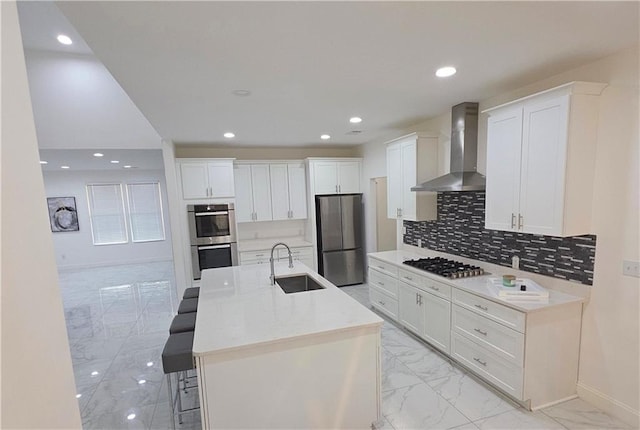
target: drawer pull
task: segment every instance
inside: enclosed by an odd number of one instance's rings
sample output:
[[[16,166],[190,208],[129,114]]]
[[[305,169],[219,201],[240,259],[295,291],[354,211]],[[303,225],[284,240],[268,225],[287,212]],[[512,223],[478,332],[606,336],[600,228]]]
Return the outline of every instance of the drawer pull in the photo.
[[[487,332],[486,331],[482,331],[482,330],[478,328],[474,328],[474,332],[475,331],[480,334],[484,336],[487,336]]]
[[[379,301],[377,302],[383,306],[387,305],[384,303],[386,302],[381,301]]]
[[[376,267],[382,270],[386,270],[387,269],[383,266],[377,265]]]
[[[255,254],[256,257],[260,257],[264,256],[264,254]]]
[[[480,309],[484,311],[488,311],[488,307],[483,306],[478,304],[476,304],[475,307]]]
[[[385,285],[384,282],[380,281],[376,281],[379,285],[384,286]]]
[[[413,279],[413,278],[408,276],[404,276],[404,278],[410,281],[414,280]]]
[[[487,364],[486,362],[481,360],[481,359],[474,357],[473,360],[477,362],[483,366],[486,366]]]
[[[431,286],[430,287],[430,288],[436,291],[440,291],[440,288],[439,287]]]

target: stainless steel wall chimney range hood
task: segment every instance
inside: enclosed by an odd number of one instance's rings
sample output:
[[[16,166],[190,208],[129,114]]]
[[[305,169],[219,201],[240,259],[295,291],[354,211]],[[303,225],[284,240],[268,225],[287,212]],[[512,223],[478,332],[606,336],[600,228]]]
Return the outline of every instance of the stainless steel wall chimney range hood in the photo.
[[[450,164],[450,173],[433,179],[411,188],[411,191],[474,191],[485,190],[485,177],[477,172],[478,103],[472,102],[467,102],[456,105],[452,109],[451,155]]]

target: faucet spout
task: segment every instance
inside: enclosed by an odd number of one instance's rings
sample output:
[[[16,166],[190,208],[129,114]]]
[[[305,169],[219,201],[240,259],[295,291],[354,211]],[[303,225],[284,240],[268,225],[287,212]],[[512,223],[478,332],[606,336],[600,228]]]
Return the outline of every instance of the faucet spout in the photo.
[[[274,260],[273,255],[276,248],[280,245],[285,246],[288,252],[289,268],[293,268],[293,263],[292,254],[289,246],[282,242],[277,242],[279,243],[274,244],[271,250],[270,259],[269,258],[270,264],[270,277],[271,285],[275,285],[275,277]]]

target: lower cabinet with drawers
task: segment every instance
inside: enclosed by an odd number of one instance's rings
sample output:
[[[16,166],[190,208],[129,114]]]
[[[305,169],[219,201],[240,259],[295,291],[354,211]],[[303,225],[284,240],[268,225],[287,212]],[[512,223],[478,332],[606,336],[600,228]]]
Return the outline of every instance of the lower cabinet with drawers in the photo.
[[[239,253],[240,261],[240,265],[255,264],[268,264],[270,259],[271,249],[264,249],[266,250],[242,251]],[[292,258],[296,261],[299,261],[311,268],[313,268],[313,247],[291,247]],[[288,257],[288,251],[283,248],[277,248],[274,254],[274,261],[286,261]]]
[[[371,305],[475,374],[531,409],[538,409],[576,396],[582,304],[579,300],[552,306],[540,306],[533,311],[525,312],[515,309],[481,294],[475,294],[402,267],[370,256],[368,276]]]

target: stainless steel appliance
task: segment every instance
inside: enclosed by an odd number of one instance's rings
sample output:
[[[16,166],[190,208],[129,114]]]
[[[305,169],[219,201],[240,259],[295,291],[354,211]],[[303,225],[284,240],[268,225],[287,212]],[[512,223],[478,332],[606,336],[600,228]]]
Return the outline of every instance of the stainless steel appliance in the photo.
[[[441,276],[452,279],[482,275],[485,274],[484,270],[479,267],[439,257],[435,257],[431,258],[424,258],[413,260],[407,260],[402,263]]]
[[[226,267],[238,264],[235,216],[234,204],[187,205],[192,261],[193,277],[194,281],[200,279],[202,270],[210,268]]]
[[[336,286],[343,286],[363,283],[364,271],[362,241],[364,223],[363,219],[362,194],[346,194],[344,195],[336,195],[316,196],[316,218],[318,262],[318,272]]]

